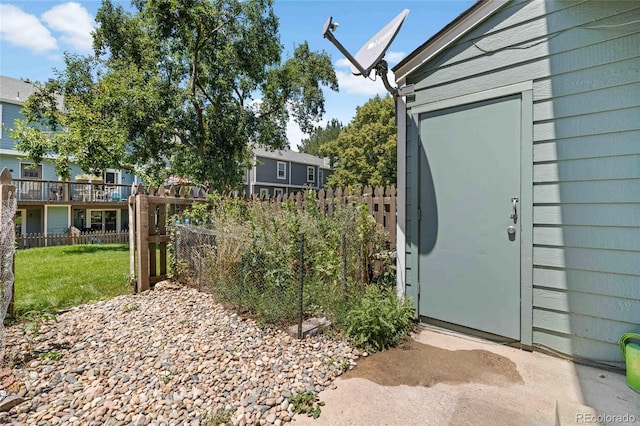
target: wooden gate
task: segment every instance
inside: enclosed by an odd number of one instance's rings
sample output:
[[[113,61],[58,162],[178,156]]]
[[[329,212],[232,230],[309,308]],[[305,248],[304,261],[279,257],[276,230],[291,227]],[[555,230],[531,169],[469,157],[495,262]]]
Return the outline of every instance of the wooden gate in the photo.
[[[148,290],[158,282],[167,279],[167,250],[170,239],[167,224],[171,217],[182,210],[183,206],[187,206],[199,201],[204,203],[207,194],[203,189],[196,187],[189,188],[181,187],[171,187],[168,191],[163,187],[156,189],[152,186],[148,187],[146,191],[142,185],[134,185],[129,200],[129,238],[130,260],[130,280],[136,293]]]

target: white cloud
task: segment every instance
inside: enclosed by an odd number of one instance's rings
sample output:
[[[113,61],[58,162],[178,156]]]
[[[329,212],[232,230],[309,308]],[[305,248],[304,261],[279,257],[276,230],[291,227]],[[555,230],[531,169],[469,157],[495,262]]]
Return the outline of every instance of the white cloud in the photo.
[[[364,95],[373,96],[377,94],[382,95],[386,94],[387,92],[380,78],[376,76],[374,72],[370,73],[370,78],[365,78],[360,75],[354,75],[350,72],[345,72],[338,70],[336,73],[340,90],[353,95]],[[394,86],[394,75],[390,70],[387,75],[390,83]]]
[[[390,51],[385,53],[385,58],[390,65],[393,64],[395,65],[397,63],[408,55],[404,52],[392,52]]]
[[[308,136],[304,133],[302,131],[296,122],[295,122],[291,116],[287,124],[286,131],[287,140],[288,140],[290,148],[295,151],[298,151],[298,147],[301,143],[302,139],[306,139]]]
[[[0,4],[0,36],[12,44],[18,46],[27,48],[37,53],[40,53],[57,49],[57,43],[48,30],[36,17],[25,12],[19,8],[12,5]]]
[[[406,52],[393,52],[389,51],[385,54],[384,58],[390,66],[395,64],[401,60],[406,56]],[[351,64],[347,58],[341,58],[334,62],[335,67],[340,68],[351,68]]]
[[[387,92],[380,78],[375,74],[375,70],[371,72],[369,78],[365,78],[360,75],[354,75],[351,71],[351,64],[346,58],[342,58],[334,62],[340,90],[349,94],[373,96],[374,95],[385,95]],[[405,56],[404,52],[387,52],[388,61],[396,60]],[[394,86],[395,78],[392,72],[388,70],[387,77],[391,85]],[[340,70],[345,68],[345,71]]]
[[[92,39],[91,32],[94,28],[94,19],[83,6],[78,3],[72,2],[57,5],[42,14],[42,19],[50,28],[61,33],[61,40],[75,49],[81,52],[87,52],[91,51],[92,45]]]
[[[341,58],[343,59],[340,59],[335,62],[335,66],[341,68],[349,68],[351,67],[351,63],[345,58]]]

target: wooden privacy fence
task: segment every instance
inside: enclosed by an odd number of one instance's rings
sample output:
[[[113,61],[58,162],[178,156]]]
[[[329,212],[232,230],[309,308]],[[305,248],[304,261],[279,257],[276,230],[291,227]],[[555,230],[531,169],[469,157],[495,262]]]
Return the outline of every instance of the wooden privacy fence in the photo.
[[[336,190],[330,189],[318,191],[318,200],[320,208],[327,214],[331,215],[337,203],[342,205],[360,203],[365,204],[369,207],[369,211],[376,220],[376,223],[383,227],[388,233],[390,246],[393,250],[395,248],[396,234],[396,190],[394,186],[389,186],[385,187],[379,186],[373,187],[367,186],[363,188],[357,186],[353,189],[348,188],[344,190],[337,188]]]
[[[286,201],[294,202],[299,209],[306,209],[309,205],[316,205],[325,214],[331,216],[338,205],[352,205],[360,203],[367,205],[371,214],[375,219],[388,233],[391,248],[395,248],[396,232],[396,190],[394,186],[367,186],[363,187],[358,186],[351,188],[321,189],[315,193],[315,201],[309,204],[305,198],[305,192],[298,192],[266,198],[260,198],[257,194],[252,195],[251,199],[278,203]]]
[[[163,187],[156,189],[151,186],[146,190],[142,185],[133,186],[129,200],[129,237],[130,259],[130,276],[136,292],[146,291],[154,284],[167,278],[167,249],[170,238],[167,227],[167,220],[184,208],[196,202],[206,202],[207,192],[201,188],[171,187],[168,191]],[[312,205],[328,215],[332,215],[337,206],[361,203],[367,205],[376,222],[388,231],[391,251],[395,248],[396,232],[396,189],[392,186],[384,187],[380,186],[374,187],[367,186],[342,189],[321,189],[315,193],[315,199],[312,203],[305,199],[305,193],[299,192],[268,198],[261,198],[254,193],[251,197],[251,201],[271,202],[280,203],[285,201],[294,202],[299,209],[305,209]],[[245,194],[236,192],[226,196],[246,198]]]

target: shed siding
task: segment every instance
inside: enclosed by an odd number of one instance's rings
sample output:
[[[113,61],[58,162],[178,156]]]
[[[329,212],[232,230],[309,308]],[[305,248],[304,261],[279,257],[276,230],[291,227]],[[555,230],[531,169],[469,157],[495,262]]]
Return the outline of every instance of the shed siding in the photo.
[[[509,4],[407,78],[407,83],[416,85],[414,97],[408,99],[408,123],[418,118],[410,109],[435,102],[527,81],[533,84],[533,189],[522,188],[533,192],[533,344],[592,359],[622,361],[617,342],[622,333],[640,330],[640,135],[640,3],[627,1],[545,2],[517,2]],[[407,234],[412,233],[409,217],[416,218],[413,194],[417,185],[417,166],[413,158],[417,134],[407,130]],[[416,285],[417,276],[410,273],[417,263],[417,255],[407,235],[407,285]]]
[[[6,103],[2,103],[2,117],[0,118],[2,127],[2,131],[0,141],[0,149],[14,149],[16,140],[11,137],[10,134],[14,127],[14,123],[16,119],[20,118],[24,119],[24,117],[21,113],[21,107],[18,105]]]

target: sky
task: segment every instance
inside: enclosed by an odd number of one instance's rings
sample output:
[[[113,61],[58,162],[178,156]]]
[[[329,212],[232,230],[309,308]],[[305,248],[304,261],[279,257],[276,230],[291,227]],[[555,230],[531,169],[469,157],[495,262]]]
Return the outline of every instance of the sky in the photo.
[[[387,93],[381,80],[374,81],[350,74],[350,64],[334,45],[322,36],[322,26],[330,16],[340,25],[332,35],[353,55],[375,34],[404,9],[409,9],[409,14],[395,39],[384,56],[391,68],[474,3],[474,0],[371,0],[367,1],[345,0],[275,0],[274,10],[280,21],[280,37],[286,57],[293,52],[295,46],[307,40],[312,50],[325,51],[330,55],[339,81],[339,93],[325,89],[326,113],[321,125],[334,118],[346,125],[354,118],[357,108],[377,94],[383,96]],[[0,0],[0,75],[43,82],[54,76],[53,69],[63,69],[63,52],[86,54],[91,52],[91,32],[95,27],[94,17],[101,4],[99,0],[62,1],[58,0],[32,0],[22,1]],[[287,130],[290,145],[294,150],[305,136],[294,123],[290,123]],[[129,7],[129,1],[112,1]],[[388,80],[394,82],[392,74]]]

